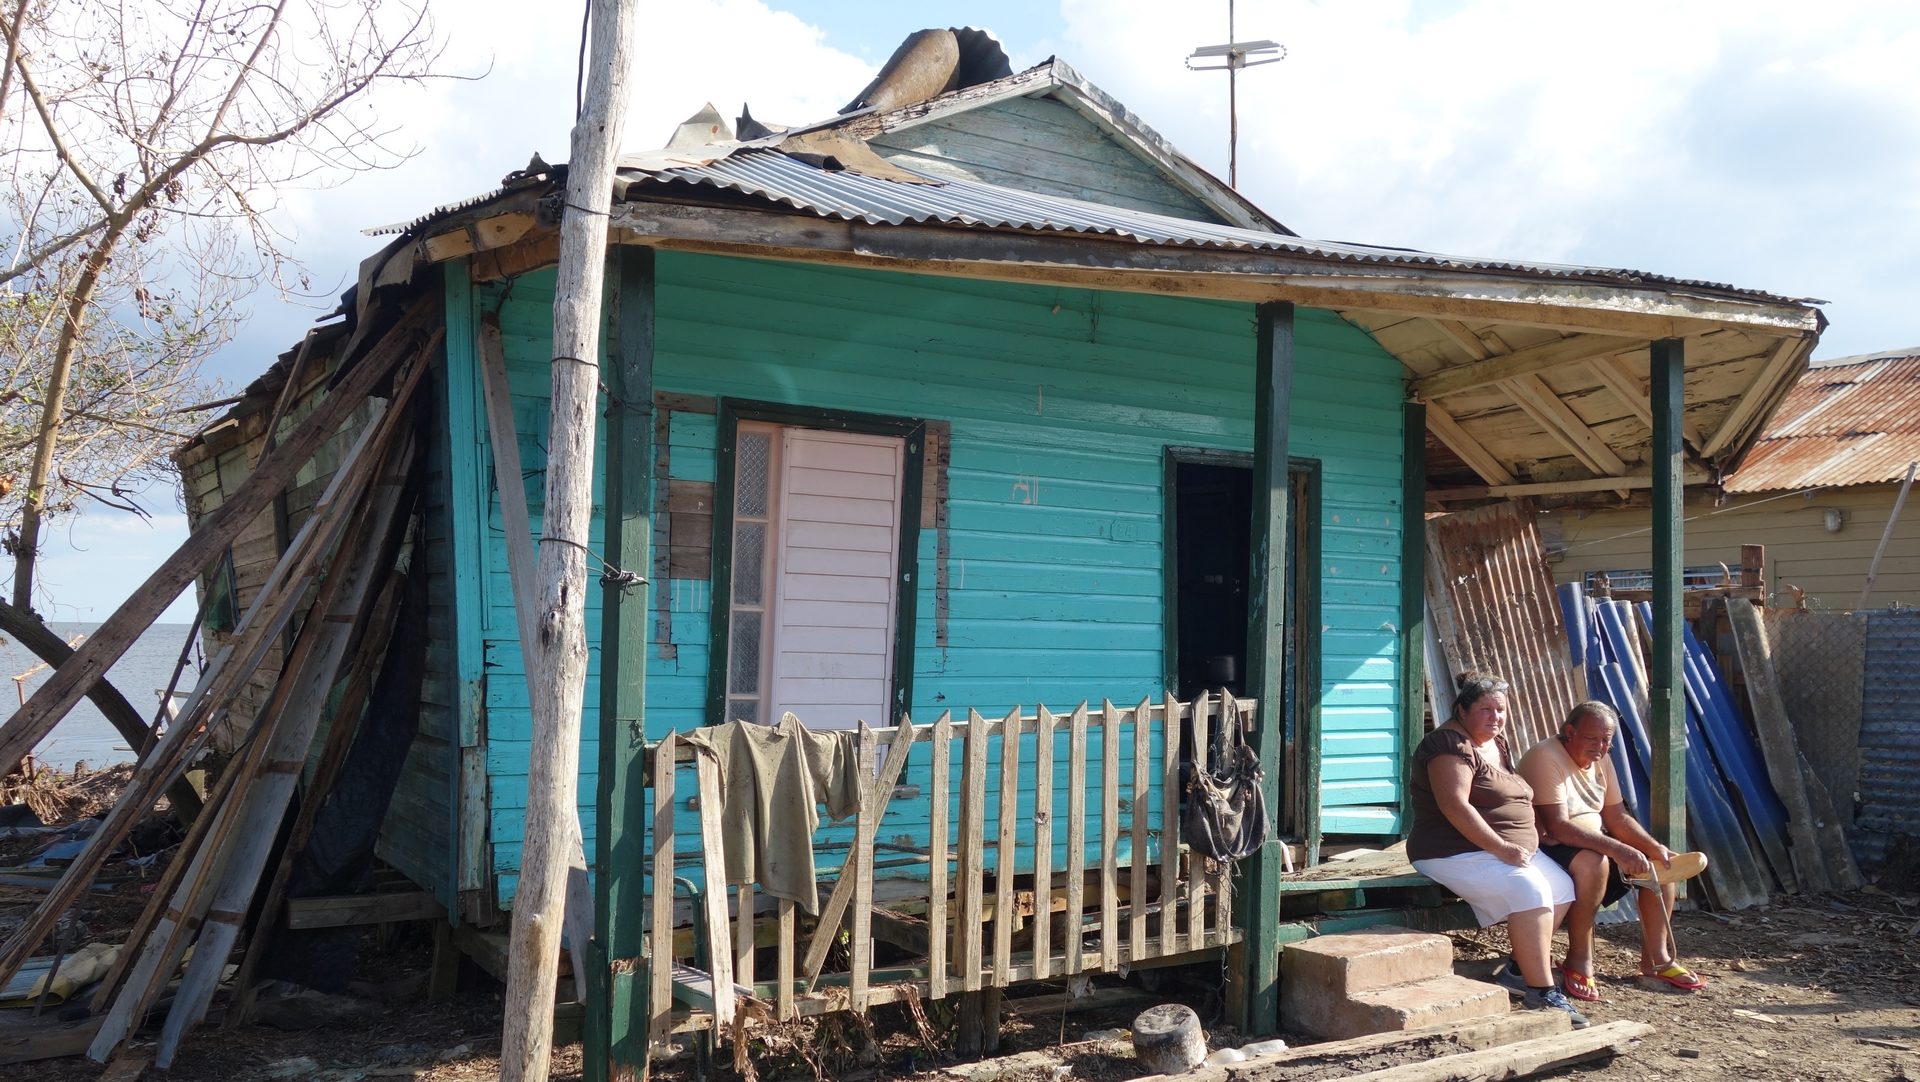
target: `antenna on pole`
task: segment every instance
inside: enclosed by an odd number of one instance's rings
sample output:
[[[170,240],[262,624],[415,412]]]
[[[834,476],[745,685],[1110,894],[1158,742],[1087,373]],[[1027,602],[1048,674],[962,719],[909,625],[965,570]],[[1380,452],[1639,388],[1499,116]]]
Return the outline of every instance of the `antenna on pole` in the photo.
[[[1228,43],[1198,47],[1186,60],[1187,68],[1198,71],[1226,70],[1229,75],[1230,138],[1229,143],[1229,186],[1237,190],[1237,73],[1242,68],[1277,62],[1286,57],[1286,47],[1267,39],[1242,42],[1234,38],[1234,0],[1228,0]]]

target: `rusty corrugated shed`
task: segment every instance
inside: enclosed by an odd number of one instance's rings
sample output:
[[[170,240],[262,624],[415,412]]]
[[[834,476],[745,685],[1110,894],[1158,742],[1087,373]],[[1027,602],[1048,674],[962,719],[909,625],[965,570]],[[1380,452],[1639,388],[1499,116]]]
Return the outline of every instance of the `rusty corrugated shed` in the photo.
[[[1571,664],[1562,612],[1533,519],[1509,502],[1428,518],[1429,602],[1434,611],[1440,639],[1457,671],[1462,668],[1496,673],[1510,682],[1510,741],[1517,755],[1554,733],[1573,705],[1589,697],[1584,672]]]
[[[1774,420],[1724,487],[1732,494],[1894,482],[1902,479],[1909,463],[1920,458],[1920,349],[1901,354],[1883,355],[1855,363],[1821,364],[1806,371],[1774,414]]]

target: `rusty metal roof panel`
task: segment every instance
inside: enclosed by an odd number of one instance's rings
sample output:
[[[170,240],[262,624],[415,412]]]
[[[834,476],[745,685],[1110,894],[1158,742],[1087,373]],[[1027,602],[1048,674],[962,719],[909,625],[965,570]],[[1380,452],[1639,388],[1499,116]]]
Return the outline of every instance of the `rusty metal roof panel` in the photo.
[[[1725,487],[1731,493],[1781,491],[1820,486],[1844,486],[1899,481],[1910,462],[1920,458],[1920,355],[1878,357],[1855,364],[1816,366],[1805,373],[1780,405],[1771,424]]]
[[[1451,661],[1463,668],[1495,673],[1510,682],[1510,742],[1517,755],[1553,734],[1573,705],[1588,698],[1586,673],[1571,662],[1563,614],[1533,518],[1509,501],[1427,519],[1428,598]]]
[[[1634,270],[1456,256],[1364,244],[1308,240],[1270,232],[1202,222],[1006,188],[968,180],[928,177],[924,184],[895,182],[845,170],[824,169],[770,149],[742,149],[707,162],[648,168],[631,159],[623,163],[622,175],[664,186],[676,182],[735,191],[825,217],[876,224],[931,224],[977,228],[1106,235],[1162,246],[1251,251],[1278,251],[1348,262],[1471,271],[1505,271],[1531,276],[1641,287],[1694,287],[1766,302],[1800,303],[1797,299],[1720,283],[1673,278]]]

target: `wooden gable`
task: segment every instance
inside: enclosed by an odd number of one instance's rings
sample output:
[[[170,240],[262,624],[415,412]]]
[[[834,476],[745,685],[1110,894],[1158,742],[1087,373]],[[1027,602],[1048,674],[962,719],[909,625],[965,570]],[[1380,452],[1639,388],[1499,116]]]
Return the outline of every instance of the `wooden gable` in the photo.
[[[889,161],[934,176],[972,180],[1010,188],[1199,221],[1234,224],[1185,189],[1171,177],[1069,106],[1047,97],[1011,97],[962,112],[955,112],[872,138],[870,145]]]

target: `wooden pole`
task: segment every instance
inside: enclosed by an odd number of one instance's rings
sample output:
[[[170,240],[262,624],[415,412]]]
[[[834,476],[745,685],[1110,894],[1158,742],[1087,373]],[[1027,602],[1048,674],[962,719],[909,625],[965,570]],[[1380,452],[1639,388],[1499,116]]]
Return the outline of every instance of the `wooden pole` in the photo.
[[[555,289],[549,451],[542,543],[537,568],[539,633],[529,652],[542,694],[533,699],[525,836],[517,896],[513,906],[500,1072],[507,1082],[543,1082],[549,1075],[556,974],[573,817],[577,815],[579,740],[588,656],[585,631],[586,559],[591,515],[603,276],[615,159],[628,92],[638,0],[593,0],[584,101],[573,132]]]
[[[1270,815],[1279,810],[1280,755],[1285,733],[1283,691],[1287,623],[1286,558],[1290,526],[1288,519],[1288,454],[1290,394],[1294,343],[1292,303],[1278,302],[1258,304],[1254,392],[1255,405],[1253,501],[1254,549],[1250,567],[1247,687],[1258,699],[1252,742],[1263,774],[1262,785]],[[1247,966],[1242,1033],[1261,1037],[1278,1031],[1279,910],[1282,843],[1272,835],[1259,852],[1246,860],[1246,904],[1243,911]],[[1223,713],[1221,725],[1238,724],[1237,719]]]
[[[1687,735],[1682,670],[1684,448],[1681,441],[1684,404],[1684,346],[1681,339],[1662,339],[1651,344],[1651,402],[1654,418],[1651,466],[1653,477],[1653,613],[1650,705],[1652,834],[1675,852],[1686,851],[1686,774]]]
[[[643,585],[609,583],[602,600],[602,658],[597,809],[595,928],[592,944],[584,1047],[586,1078],[643,1078],[648,1066],[646,995],[650,981],[643,949],[647,897],[644,883],[650,856],[645,843],[650,816],[644,756],[646,668],[649,650],[647,588]],[[605,496],[607,560],[617,567],[651,567],[653,430],[654,254],[651,249],[624,247],[618,257],[619,276],[614,293],[616,339],[609,354],[618,360],[608,375],[608,442]]]
[[[1420,401],[1408,401],[1403,408],[1401,590],[1399,651],[1402,713],[1401,763],[1404,771],[1412,763],[1414,751],[1425,735],[1426,539],[1424,520],[1426,481],[1426,405]],[[1400,805],[1402,830],[1411,829],[1411,790],[1403,784]]]
[[[1874,587],[1878,572],[1915,479],[1916,470],[1920,470],[1920,459],[1910,463],[1871,563],[1862,592],[1856,604],[1856,609],[1865,609]]]

